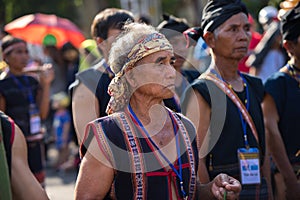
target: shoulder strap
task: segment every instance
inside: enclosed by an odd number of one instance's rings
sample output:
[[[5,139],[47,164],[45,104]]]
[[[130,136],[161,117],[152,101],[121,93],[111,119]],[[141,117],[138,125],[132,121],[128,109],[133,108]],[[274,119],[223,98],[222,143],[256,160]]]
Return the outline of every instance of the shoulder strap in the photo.
[[[9,173],[6,156],[3,140],[3,137],[1,120],[0,118],[0,199],[10,200],[12,199],[11,192],[11,187],[10,182]]]
[[[204,79],[210,80],[216,84],[216,86],[220,88],[232,101],[238,108],[241,112],[243,116],[250,128],[252,133],[254,136],[257,142],[259,143],[259,140],[257,131],[255,125],[251,116],[247,110],[244,105],[236,94],[237,93],[233,92],[231,88],[221,80],[211,73],[207,73],[200,77]]]
[[[134,133],[133,127],[131,127],[131,124],[128,119],[125,113],[121,113],[119,117],[120,117],[120,121],[123,127],[122,127],[124,131],[124,138],[129,146],[129,151],[131,152],[128,152],[132,158],[133,163],[133,167],[134,173],[132,173],[133,175],[133,181],[135,188],[134,199],[144,199],[145,197],[145,185],[143,169],[145,169],[145,168],[142,157],[141,157],[143,153],[142,152],[140,147],[138,143],[136,135]]]
[[[105,62],[103,58],[102,60],[90,69],[83,71],[78,74],[77,74],[76,78],[85,85],[88,89],[94,93],[96,91],[98,83],[103,73],[107,73],[104,68],[103,66],[104,62]],[[90,70],[93,70],[93,72],[92,74]]]

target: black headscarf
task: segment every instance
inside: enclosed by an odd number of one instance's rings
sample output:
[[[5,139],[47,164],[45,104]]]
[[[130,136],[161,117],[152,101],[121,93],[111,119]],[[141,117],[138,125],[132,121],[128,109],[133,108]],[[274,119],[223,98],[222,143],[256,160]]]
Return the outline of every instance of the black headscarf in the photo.
[[[170,39],[175,36],[180,35],[189,28],[190,28],[188,23],[186,19],[182,18],[178,18],[172,15],[164,14],[163,15],[163,19],[164,19],[157,27],[158,30],[168,38],[166,39]]]
[[[241,0],[209,0],[207,4],[205,6],[203,10],[202,20],[201,25],[201,27],[193,27],[185,31],[184,34],[187,38],[188,44],[190,39],[196,41],[201,37],[203,37],[203,32],[208,31],[212,32],[227,20],[234,15],[235,15],[241,12],[246,14],[248,17],[248,12],[246,7],[244,3],[241,2]]]
[[[300,34],[300,2],[298,2],[298,4],[292,9],[283,15],[281,21],[281,30],[283,37],[283,39],[292,41],[298,38]]]
[[[201,27],[204,32],[207,31],[213,32],[213,31],[227,20],[234,15],[235,15],[241,12],[245,13],[248,17],[248,12],[246,7],[244,3],[241,2],[241,0],[209,0],[209,1],[204,8],[203,13],[201,25]]]

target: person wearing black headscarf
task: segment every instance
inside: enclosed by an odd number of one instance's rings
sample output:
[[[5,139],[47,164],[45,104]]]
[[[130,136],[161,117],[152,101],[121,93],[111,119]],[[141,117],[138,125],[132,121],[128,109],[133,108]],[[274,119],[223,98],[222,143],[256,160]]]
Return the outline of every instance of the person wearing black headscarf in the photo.
[[[173,65],[176,70],[175,90],[176,94],[172,98],[164,100],[164,104],[169,108],[177,112],[181,112],[180,103],[180,98],[183,92],[190,83],[200,75],[199,71],[193,67],[189,68],[184,67],[184,65],[191,65],[190,60],[186,59],[188,58],[189,49],[186,46],[186,40],[183,34],[186,30],[190,28],[189,24],[185,18],[178,18],[172,15],[163,14],[163,21],[161,21],[157,27],[160,33],[164,34],[169,41],[173,47],[174,51],[174,55],[177,61]]]
[[[199,140],[200,153],[199,176],[201,182],[206,183],[213,179],[218,173],[223,172],[231,175],[238,179],[242,184],[242,190],[238,199],[267,199],[271,196],[270,183],[268,180],[268,176],[270,169],[267,155],[265,151],[265,135],[263,117],[261,103],[263,99],[264,91],[263,85],[261,79],[238,72],[238,63],[247,53],[248,47],[251,37],[250,24],[248,20],[248,12],[246,6],[239,0],[210,0],[204,7],[201,26],[198,30],[198,36],[202,37],[211,50],[212,61],[209,68],[196,80],[192,83],[191,87],[186,90],[182,106],[183,113],[193,121],[196,127]],[[246,158],[250,151],[256,152],[253,158],[257,164],[251,164],[249,160],[241,158],[243,154],[244,150]],[[255,170],[249,172],[248,169]]]
[[[283,38],[283,46],[286,50],[290,58],[287,64],[281,68],[279,72],[274,73],[265,83],[265,89],[267,93],[264,101],[263,108],[268,136],[269,141],[267,143],[269,146],[270,152],[278,170],[275,175],[276,189],[276,198],[281,199],[300,199],[300,169],[299,165],[300,161],[300,148],[299,144],[300,138],[299,132],[300,128],[299,120],[300,116],[299,102],[300,102],[300,21],[300,3],[298,2],[297,6],[286,13],[281,17],[280,27]]]

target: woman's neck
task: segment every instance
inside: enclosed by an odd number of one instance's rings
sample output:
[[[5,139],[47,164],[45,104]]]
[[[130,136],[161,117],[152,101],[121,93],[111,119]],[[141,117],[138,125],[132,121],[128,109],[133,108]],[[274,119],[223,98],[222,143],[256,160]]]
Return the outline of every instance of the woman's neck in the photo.
[[[17,76],[23,75],[24,74],[23,70],[17,70],[13,68],[9,68],[8,75],[11,74]]]
[[[220,59],[222,60],[217,60],[214,64],[213,62],[212,68],[216,70],[219,75],[221,76],[223,80],[231,86],[234,91],[240,92],[244,90],[244,83],[242,78],[238,72],[238,62],[235,60],[227,61],[229,60]]]
[[[159,107],[163,108],[161,100],[155,99],[146,98],[145,96],[133,94],[132,98],[130,100],[130,105],[132,109],[135,114],[139,119],[142,123],[146,125],[146,124],[150,123],[151,119],[151,116],[153,112],[159,112],[159,109],[156,108]]]
[[[218,60],[214,60],[213,63],[212,68],[216,70],[226,82],[230,82],[238,80],[240,77],[238,73],[238,62],[234,60],[230,60],[230,61],[222,59],[216,59]]]
[[[296,70],[299,74],[300,71],[300,61],[294,57],[293,56],[289,62]]]

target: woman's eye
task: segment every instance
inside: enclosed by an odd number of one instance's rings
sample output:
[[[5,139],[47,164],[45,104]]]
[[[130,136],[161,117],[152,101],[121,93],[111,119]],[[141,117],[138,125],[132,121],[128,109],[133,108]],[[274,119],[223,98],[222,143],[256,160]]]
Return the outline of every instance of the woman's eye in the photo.
[[[232,28],[231,30],[234,32],[238,31],[237,30],[237,28]]]

